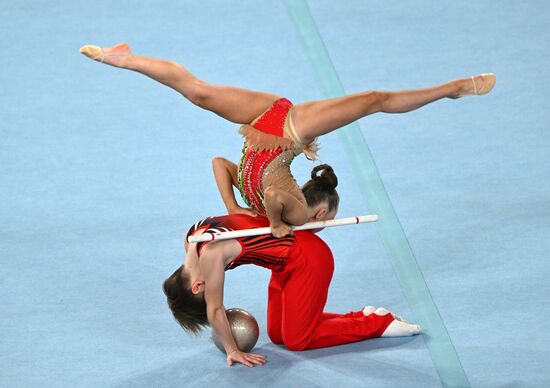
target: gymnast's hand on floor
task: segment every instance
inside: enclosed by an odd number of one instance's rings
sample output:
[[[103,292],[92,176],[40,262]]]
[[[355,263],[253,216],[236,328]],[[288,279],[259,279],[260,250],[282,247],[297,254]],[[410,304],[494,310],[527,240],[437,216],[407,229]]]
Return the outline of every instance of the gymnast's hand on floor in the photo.
[[[265,356],[257,354],[247,353],[242,352],[237,350],[238,351],[231,352],[227,357],[227,363],[230,367],[235,363],[240,363],[249,367],[253,367],[255,365],[264,365],[266,361]]]
[[[249,208],[244,208],[237,205],[231,208],[228,208],[228,213],[231,214],[243,214],[255,217],[258,215],[253,209]]]

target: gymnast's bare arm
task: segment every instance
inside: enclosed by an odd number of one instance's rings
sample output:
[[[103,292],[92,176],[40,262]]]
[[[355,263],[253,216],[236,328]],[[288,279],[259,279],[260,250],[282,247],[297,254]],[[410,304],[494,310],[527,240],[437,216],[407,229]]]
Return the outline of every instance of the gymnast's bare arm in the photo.
[[[218,188],[223,201],[229,214],[245,214],[253,216],[257,214],[252,210],[239,206],[234,195],[233,186],[238,188],[237,165],[224,158],[217,157],[212,160],[213,170]]]
[[[227,240],[207,244],[202,250],[199,263],[201,272],[205,283],[204,294],[207,307],[207,314],[208,320],[212,328],[219,337],[227,355],[227,364],[231,365],[236,362],[249,366],[262,365],[265,363],[265,357],[262,355],[241,352],[238,348],[232,335],[230,327],[223,303],[224,284],[225,274],[225,264],[240,254],[242,248],[239,243],[234,240]]]
[[[307,210],[297,198],[285,191],[269,186],[264,193],[265,205],[267,216],[269,220],[272,233],[277,238],[292,234],[291,225],[302,225],[308,221],[308,214]]]

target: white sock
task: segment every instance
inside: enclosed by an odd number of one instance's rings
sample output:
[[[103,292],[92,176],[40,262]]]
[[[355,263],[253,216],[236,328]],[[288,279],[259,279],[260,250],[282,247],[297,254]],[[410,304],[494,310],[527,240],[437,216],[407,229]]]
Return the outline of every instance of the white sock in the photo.
[[[401,317],[394,314],[384,308],[376,308],[372,306],[367,306],[362,310],[365,317],[373,313],[380,316],[384,316],[391,313],[395,320],[388,326],[382,335],[382,337],[395,337],[410,336],[422,333],[422,327],[419,325],[410,323],[406,320]]]
[[[418,334],[422,332],[421,326],[416,324],[412,324],[395,319],[385,330],[381,337],[395,337],[412,336]]]
[[[409,321],[405,319],[400,316],[393,314],[392,314],[394,318],[395,319],[402,322],[406,323],[410,323]]]
[[[366,306],[362,311],[364,315],[364,316],[368,316],[373,313],[376,309],[375,307],[371,306]]]
[[[384,316],[391,313],[389,311],[384,308],[377,308],[374,312],[375,314],[380,316]]]

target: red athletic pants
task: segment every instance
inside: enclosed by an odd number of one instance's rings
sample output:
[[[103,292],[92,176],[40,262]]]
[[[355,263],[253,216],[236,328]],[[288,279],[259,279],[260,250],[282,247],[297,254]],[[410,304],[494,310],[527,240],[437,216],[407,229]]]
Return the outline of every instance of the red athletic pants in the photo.
[[[330,248],[312,232],[295,232],[296,239],[286,263],[281,271],[273,270],[269,285],[268,294],[267,330],[272,343],[283,344],[290,350],[305,350],[332,346],[359,341],[380,336],[394,319],[391,314],[380,316],[373,313],[365,317],[361,311],[344,314],[336,314],[323,312],[327,299],[328,291],[334,268],[334,261]]]

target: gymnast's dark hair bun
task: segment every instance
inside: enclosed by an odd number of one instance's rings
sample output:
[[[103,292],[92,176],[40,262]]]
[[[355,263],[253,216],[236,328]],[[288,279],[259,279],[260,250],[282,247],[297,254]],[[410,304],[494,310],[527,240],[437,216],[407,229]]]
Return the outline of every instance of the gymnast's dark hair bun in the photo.
[[[314,167],[311,173],[311,180],[309,181],[302,187],[302,191],[309,207],[314,206],[325,201],[328,205],[329,211],[337,209],[339,202],[339,197],[336,188],[338,184],[338,179],[331,166],[325,164]]]
[[[321,184],[325,184],[333,189],[337,188],[338,182],[337,177],[333,169],[330,165],[326,164],[322,164],[312,169],[311,175],[311,179]],[[320,172],[320,175],[317,174]]]

